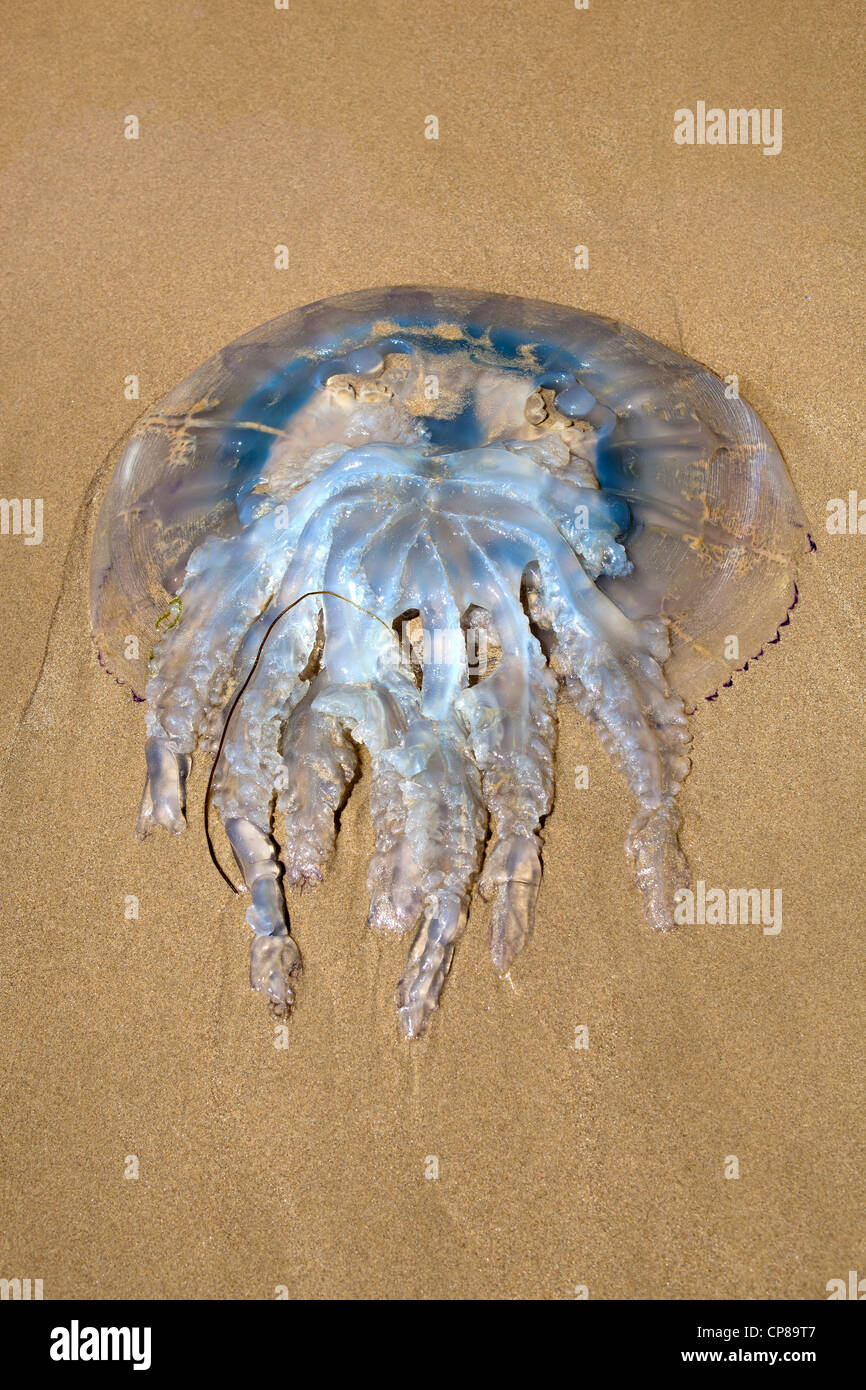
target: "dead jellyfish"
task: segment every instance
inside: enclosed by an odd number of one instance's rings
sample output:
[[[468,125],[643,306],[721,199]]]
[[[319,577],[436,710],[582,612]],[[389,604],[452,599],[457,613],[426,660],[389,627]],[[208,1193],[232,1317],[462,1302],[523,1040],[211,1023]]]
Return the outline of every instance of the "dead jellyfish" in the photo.
[[[805,523],[779,451],[754,411],[705,368],[620,323],[543,302],[453,290],[396,288],[345,295],[290,312],[233,343],[192,374],[145,418],[120,455],[102,504],[92,556],[92,620],[101,661],[145,700],[147,775],[137,830],[183,830],[185,786],[194,754],[203,756],[210,777],[205,808],[218,810],[248,899],[252,983],[280,1014],[291,1009],[301,958],[289,928],[291,894],[321,880],[334,846],[336,819],[357,778],[361,747],[369,752],[369,800],[376,845],[368,876],[370,926],[412,937],[395,1003],[404,1035],[420,1035],[438,999],[475,890],[492,904],[491,956],[505,973],[532,933],[541,877],[543,825],[553,802],[557,698],[569,698],[594,726],[636,800],[627,843],[650,926],[665,931],[688,873],[678,843],[677,793],[689,769],[689,714],[774,634],[795,598],[795,560],[809,546]]]

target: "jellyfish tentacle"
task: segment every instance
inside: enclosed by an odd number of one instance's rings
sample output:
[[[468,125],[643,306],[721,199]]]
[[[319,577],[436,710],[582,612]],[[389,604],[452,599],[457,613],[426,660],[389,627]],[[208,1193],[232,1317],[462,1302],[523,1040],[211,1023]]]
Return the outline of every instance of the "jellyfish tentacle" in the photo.
[[[488,448],[457,457],[459,462],[468,461],[458,478],[441,488],[443,509],[456,514],[474,514],[480,516],[545,518],[562,532],[593,578],[602,573],[628,574],[631,568],[625,548],[616,540],[631,520],[627,500],[584,485],[579,480],[556,474],[530,464],[529,460],[504,448]]]
[[[482,794],[491,821],[491,839],[479,885],[481,896],[492,901],[491,952],[497,969],[505,974],[533,932],[536,900],[541,879],[540,828],[553,802],[556,678],[547,669],[544,654],[528,623],[520,598],[525,555],[518,550],[497,557],[496,532],[462,517],[458,527],[463,545],[448,548],[449,560],[487,609],[502,652],[497,667],[459,698],[459,713],[467,725],[472,756],[481,773]]]
[[[280,732],[286,709],[297,702],[305,685],[297,675],[304,668],[318,623],[317,611],[310,611],[313,600],[308,598],[284,617],[261,655],[261,663],[242,698],[240,716],[231,719],[214,781],[214,798],[251,901],[244,917],[254,934],[250,949],[250,984],[268,997],[276,1013],[283,1016],[295,1002],[290,978],[302,968],[300,954],[289,934],[289,917],[282,886],[282,872],[270,826],[274,782],[280,766],[279,749]]]
[[[404,934],[417,926],[423,908],[422,871],[408,832],[408,810],[403,797],[403,781],[397,769],[381,756],[373,761],[370,792],[370,814],[376,847],[368,868],[367,885],[370,900],[368,924],[372,929]]]
[[[456,944],[464,929],[468,914],[468,901],[465,895],[428,895],[421,924],[413,941],[405,969],[395,992],[398,1018],[403,1036],[410,1039],[420,1036],[425,1030],[433,1011],[437,1008],[442,988],[451,967]]]
[[[473,713],[477,716],[484,707],[484,717],[472,719],[474,755],[482,771],[482,787],[491,822],[492,836],[479,886],[480,895],[494,902],[490,941],[493,960],[499,972],[505,974],[532,934],[541,875],[541,823],[551,808],[553,792],[553,755],[556,734],[555,713],[555,681],[545,668],[540,648],[537,657],[529,650],[534,640],[528,632],[527,654],[521,658],[504,658],[485,684],[483,701],[474,702]],[[520,721],[489,722],[494,701],[503,712],[510,709],[510,692],[519,681],[527,683],[528,709]]]
[[[424,522],[424,514],[415,498],[397,504],[384,527],[371,537],[363,555],[363,569],[367,584],[384,613],[400,616],[405,607],[401,608],[400,597],[404,589],[407,570],[406,557],[409,553]],[[395,557],[401,557],[399,565],[395,565]]]
[[[467,746],[464,727],[454,715],[455,704],[468,679],[465,639],[461,624],[461,612],[438,538],[438,518],[432,514],[407,555],[401,606],[418,609],[423,629],[421,702],[418,715],[409,728],[402,752],[392,759],[405,772],[401,796],[407,812],[395,887],[417,886],[417,891],[406,895],[415,908],[421,899],[421,919],[395,996],[401,1028],[408,1038],[422,1033],[434,1008],[451,965],[455,945],[467,921],[472,884],[478,873],[487,819],[478,768]]]
[[[376,848],[367,879],[370,896],[370,925],[401,931],[414,926],[420,911],[417,865],[406,837],[406,817],[400,793],[400,778],[378,755],[385,749],[400,747],[411,720],[417,716],[421,696],[412,678],[402,667],[398,639],[373,619],[326,593],[324,603],[326,641],[324,659],[327,682],[315,697],[314,709],[338,719],[355,744],[364,744],[372,756],[370,806]],[[377,528],[360,518],[348,518],[335,540],[326,574],[326,587],[373,612],[399,612],[392,558],[382,551],[383,578],[388,561],[392,572],[384,605],[372,578],[360,566],[376,542],[408,522],[399,509],[385,509]]]
[[[344,802],[358,765],[357,752],[342,723],[335,717],[312,707],[319,683],[314,683],[290,716],[284,727],[282,743],[283,749],[277,804],[284,826],[281,853],[289,885],[301,887],[321,881],[325,865],[333,853],[336,834],[335,817]]]
[[[379,755],[372,759],[370,790],[370,812],[376,845],[366,879],[370,898],[368,925],[374,929],[403,934],[417,927],[423,911],[423,871],[409,833],[409,811],[403,795],[405,780],[389,758]],[[435,562],[422,540],[430,514],[415,502],[397,507],[388,523],[365,547],[363,561],[365,580],[384,614],[401,616],[423,602],[411,560],[419,553],[431,568]],[[379,675],[394,713],[388,726],[388,737],[381,740],[378,753],[401,747],[408,729],[420,716],[422,695],[404,661],[404,651],[394,646],[380,657]],[[425,677],[429,701],[432,684],[427,671]],[[393,564],[395,555],[401,557],[398,565]],[[435,578],[441,582],[441,567]]]
[[[364,502],[354,496],[336,496],[304,527],[298,549],[289,566],[277,602],[277,613],[287,600],[307,590],[313,595],[287,612],[261,651],[258,668],[243,695],[243,707],[227,732],[218,778],[215,784],[215,799],[223,818],[246,817],[269,830],[273,796],[284,776],[281,752],[283,725],[310,685],[301,677],[317,644],[319,613],[323,615],[326,643],[330,652],[336,643],[334,629],[346,620],[333,606],[347,607],[341,600],[322,598],[318,591],[335,587],[333,555],[342,555],[349,535],[356,539],[385,518],[388,509],[381,503]]]
[[[397,468],[399,485],[408,492],[413,481],[406,464],[380,458],[375,450],[356,450],[342,472],[339,461],[327,470],[327,488],[323,497],[315,487],[289,518],[286,507],[273,506],[273,499],[262,499],[271,509],[251,521],[237,537],[210,537],[190,556],[181,597],[181,620],[163,636],[154,653],[153,670],[146,687],[148,737],[157,739],[176,755],[191,755],[202,734],[215,743],[231,679],[238,679],[271,619],[265,610],[274,596],[314,588],[315,570],[322,568],[322,555],[342,513],[364,500],[370,482],[387,467]],[[161,803],[146,791],[140,825],[143,834],[155,823],[152,807]],[[175,801],[183,800],[179,769]]]
[[[456,699],[467,683],[468,675],[465,639],[461,625],[461,612],[453,594],[445,561],[435,541],[436,517],[429,517],[413,543],[406,559],[400,605],[403,610],[417,609],[421,619],[423,637],[422,660],[421,713],[432,722],[449,719]]]
[[[399,672],[390,679],[400,684],[399,692],[388,688],[389,678],[379,687],[339,685],[317,699],[320,707],[341,715],[351,726],[354,740],[368,747],[372,761],[371,815],[378,846],[367,877],[371,895],[370,925],[402,932],[417,928],[406,966],[395,994],[400,1027],[407,1038],[421,1035],[436,1005],[453,956],[455,944],[466,923],[472,883],[478,871],[486,824],[478,771],[466,750],[464,733],[455,720],[434,723],[419,712],[420,692]]]
[[[154,651],[146,689],[147,775],[137,830],[141,837],[160,824],[176,832],[184,827],[182,811],[185,781],[198,738],[204,733],[213,735],[236,659],[249,630],[274,593],[286,563],[284,545],[277,520],[271,515],[258,518],[239,537],[207,539],[191,556],[180,597],[180,618],[163,636]]]
[[[325,599],[325,666],[334,686],[316,699],[316,706],[351,722],[353,740],[367,745],[372,763],[371,809],[378,847],[368,881],[371,891],[371,924],[404,930],[418,927],[409,958],[395,996],[401,1028],[408,1037],[422,1032],[435,1006],[467,914],[472,882],[478,870],[486,825],[478,771],[467,750],[464,731],[451,707],[465,675],[465,646],[426,642],[421,691],[400,664],[399,644],[380,629],[373,636],[328,595]],[[392,584],[384,584],[390,611],[418,607],[428,634],[459,632],[459,614],[434,545],[423,526],[413,544],[414,556]],[[356,518],[354,527],[346,525],[332,551],[327,584],[358,601],[374,602],[367,583],[379,584],[382,576],[363,577],[356,558],[365,545],[363,521]]]
[[[522,515],[507,501],[484,523],[489,532],[499,529],[511,539],[519,535],[534,543],[543,586],[533,616],[553,633],[555,643],[551,661],[577,708],[595,724],[606,752],[618,764],[639,804],[627,841],[650,925],[663,930],[673,926],[674,893],[688,884],[688,872],[677,839],[680,820],[675,797],[689,769],[689,734],[682,700],[668,688],[661,666],[670,651],[665,622],[631,620],[593,583],[568,539],[548,518]]]
[[[453,715],[453,703],[466,678],[466,655],[459,623],[459,610],[448,587],[442,561],[430,533],[433,517],[427,515],[391,586],[374,568],[373,582],[387,595],[385,611],[418,608],[425,634],[421,691],[401,665],[398,643],[384,640],[377,649],[375,678],[382,684],[384,719],[356,723],[352,736],[368,745],[372,758],[371,811],[378,848],[367,879],[371,894],[370,924],[401,931],[418,928],[395,998],[402,1030],[409,1038],[422,1032],[437,1002],[459,935],[465,925],[472,883],[478,871],[486,824],[478,773],[465,746],[465,733]],[[370,667],[370,648],[357,624],[338,613],[334,617],[342,629],[334,664],[337,676]],[[333,570],[333,583],[348,584],[354,571],[354,557],[349,550]]]
[[[540,558],[541,588],[533,615],[555,635],[551,660],[575,706],[592,722],[608,755],[620,768],[639,805],[627,842],[650,926],[663,931],[673,926],[674,893],[688,884],[688,871],[677,840],[680,820],[675,798],[689,767],[688,749],[690,740],[682,699],[669,689],[662,670],[664,635],[662,624],[632,622],[629,643],[620,643],[622,613],[610,628],[588,630],[584,614],[574,604],[554,564]]]
[[[526,627],[529,639],[523,656],[504,655],[494,673],[469,693],[476,698],[462,704],[469,723],[474,757],[482,773],[482,790],[491,821],[491,839],[479,885],[481,896],[493,903],[490,941],[492,958],[499,972],[505,974],[532,934],[537,896],[541,880],[541,824],[552,804],[555,733],[555,682],[545,668],[540,648],[536,658],[529,646],[534,640]],[[511,701],[513,690],[523,684],[527,695],[527,710],[515,718]],[[494,612],[498,634],[503,634],[502,614]]]
[[[280,869],[273,837],[246,818],[228,818],[224,824],[234,855],[252,900],[246,911],[246,920],[254,933],[250,954],[250,986],[265,995],[278,1015],[282,1016],[290,1010],[295,1000],[290,976],[300,973],[302,966],[300,953],[289,933],[289,920],[280,883]]]
[[[383,754],[402,748],[408,726],[416,716],[420,697],[417,687],[400,673],[383,671],[380,682],[360,685],[350,683],[330,684],[315,698],[315,710],[338,721],[350,733],[353,744],[366,746],[371,756],[370,813],[376,848],[368,869],[367,882],[370,899],[368,926],[403,933],[416,925],[422,909],[421,870],[408,834],[408,809],[403,799],[404,780],[399,769]]]
[[[269,833],[273,798],[282,765],[280,746],[283,723],[306,691],[308,683],[300,679],[315,644],[318,625],[319,599],[309,596],[283,617],[262,648],[258,666],[230,720],[214,782],[214,801],[224,822],[230,819],[247,819],[258,825],[263,832]]]
[[[276,843],[270,831],[274,793],[289,788],[283,754],[286,722],[311,689],[304,676],[324,625],[325,640],[337,622],[315,592],[283,614],[266,645],[261,647],[250,684],[244,689],[241,708],[228,726],[213,794],[252,900],[245,918],[255,934],[251,947],[251,985],[268,995],[276,1009],[288,1010],[294,999],[289,977],[300,969],[300,957],[291,937]],[[373,512],[381,520],[382,506],[371,510],[335,497],[325,515],[318,513],[313,526],[304,528],[301,552],[319,561],[313,584],[325,585],[331,577],[335,550],[340,555],[347,532],[369,529]],[[260,938],[274,938],[271,945],[263,945]]]
[[[152,736],[145,740],[146,777],[136,829],[137,838],[143,839],[159,825],[177,835],[185,829],[184,799],[186,782],[191,760],[188,754],[176,754],[165,740]]]
[[[399,614],[414,610],[420,613],[423,636],[423,678],[421,692],[402,664],[402,652],[395,648],[383,675],[402,713],[392,726],[392,736],[380,753],[401,748],[410,727],[420,728],[422,719],[450,718],[453,699],[461,682],[461,651],[452,638],[461,636],[457,611],[445,589],[443,567],[429,539],[428,515],[415,509],[398,512],[378,542],[365,550],[365,574],[385,606],[384,611]],[[401,933],[418,926],[424,906],[424,855],[416,852],[409,825],[409,807],[414,795],[406,779],[388,756],[380,755],[373,759],[370,808],[377,848],[368,873],[370,900],[369,926]],[[385,543],[389,538],[402,541],[403,562],[396,569]]]
[[[402,749],[392,751],[391,758],[403,776],[402,795],[407,811],[406,831],[420,875],[418,882],[422,903],[422,917],[395,995],[400,1026],[407,1039],[421,1034],[434,1010],[450,966],[456,943],[467,920],[472,884],[478,871],[487,822],[478,769],[466,750],[464,733],[454,720],[434,724],[420,718],[409,729]]]
[[[668,690],[660,665],[668,655],[669,647],[666,622],[630,619],[587,575],[572,546],[555,525],[542,518],[524,518],[506,509],[504,518],[494,517],[483,523],[489,532],[500,530],[511,541],[520,534],[533,546],[533,552],[544,578],[544,594],[555,599],[555,620],[551,609],[542,620],[560,638],[567,633],[573,650],[581,653],[589,672],[597,665],[610,671],[616,697],[630,707],[627,714],[635,720],[630,733],[625,715],[620,722],[620,735],[626,739],[626,753],[638,760],[636,785],[641,799],[661,795],[662,788],[655,736],[648,730],[641,706],[652,714],[651,725],[671,726],[672,737],[686,726],[678,697]],[[640,761],[641,749],[649,757]],[[686,759],[681,776],[689,769]]]

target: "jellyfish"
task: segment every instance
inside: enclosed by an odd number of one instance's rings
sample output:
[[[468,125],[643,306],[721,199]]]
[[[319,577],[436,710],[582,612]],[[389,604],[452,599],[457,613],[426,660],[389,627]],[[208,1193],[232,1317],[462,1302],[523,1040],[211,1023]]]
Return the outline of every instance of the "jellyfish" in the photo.
[[[123,447],[105,491],[93,542],[91,624],[100,660],[144,702],[146,779],[137,832],[184,830],[186,783],[195,757],[210,769],[204,808],[218,812],[242,882],[236,885],[207,839],[223,878],[247,899],[251,983],[282,1017],[294,1006],[302,956],[289,926],[292,896],[321,882],[333,852],[341,811],[364,767],[375,846],[367,877],[370,927],[409,937],[408,961],[396,989],[397,1018],[406,1038],[422,1034],[438,1001],[475,893],[490,904],[492,962],[506,974],[533,932],[541,882],[545,822],[553,804],[558,701],[570,700],[593,727],[635,799],[626,845],[649,926],[667,932],[689,873],[679,845],[678,793],[689,770],[689,718],[777,635],[796,599],[796,565],[811,541],[781,454],[756,413],[708,369],[619,322],[545,302],[458,290],[401,287],[342,295],[284,314],[217,353],[143,418]]]

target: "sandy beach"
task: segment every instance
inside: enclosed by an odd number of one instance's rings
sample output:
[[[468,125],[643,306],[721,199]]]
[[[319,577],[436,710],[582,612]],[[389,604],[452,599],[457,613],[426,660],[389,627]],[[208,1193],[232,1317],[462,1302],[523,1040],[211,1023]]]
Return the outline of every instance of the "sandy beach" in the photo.
[[[863,123],[858,6],[686,1],[664,6],[476,1],[254,4],[150,2],[127,11],[93,0],[66,18],[40,8],[8,12],[0,203],[7,304],[0,351],[2,496],[43,500],[41,542],[0,535],[2,833],[0,1275],[42,1279],[46,1298],[187,1298],[544,1299],[826,1298],[827,1282],[863,1265],[864,628],[866,535],[827,532],[828,501],[866,490],[863,465],[862,218],[855,171]],[[780,642],[693,719],[692,770],[682,794],[683,847],[696,880],[782,890],[783,927],[693,925],[663,938],[649,932],[623,847],[632,801],[589,726],[561,705],[555,807],[547,822],[536,934],[506,981],[497,976],[488,952],[489,909],[477,902],[428,1036],[409,1045],[398,1034],[392,997],[408,945],[367,931],[365,877],[373,842],[363,777],[346,808],[330,877],[291,905],[305,969],[286,1048],[247,979],[249,928],[208,858],[201,819],[207,766],[193,770],[185,835],[134,839],[144,773],[142,708],[97,665],[88,627],[89,550],[103,462],[137,418],[219,347],[291,307],[356,288],[403,283],[466,286],[542,298],[616,317],[729,376],[776,436],[818,547],[801,565],[798,604]],[[698,105],[783,111],[781,148],[676,143],[674,113]]]

